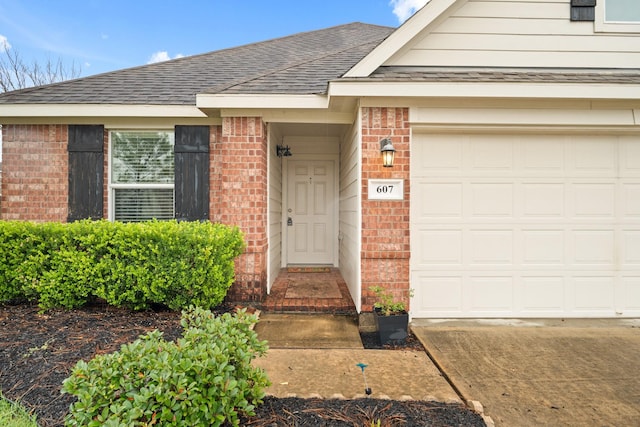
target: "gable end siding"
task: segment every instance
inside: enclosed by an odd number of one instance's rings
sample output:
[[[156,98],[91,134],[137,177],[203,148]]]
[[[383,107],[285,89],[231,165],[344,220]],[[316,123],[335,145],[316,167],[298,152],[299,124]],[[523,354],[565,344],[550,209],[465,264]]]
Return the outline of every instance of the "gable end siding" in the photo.
[[[209,135],[210,131],[208,126],[175,126],[175,216],[177,220],[188,221],[209,220]]]
[[[628,68],[637,68],[640,63],[640,45],[637,33],[595,33],[593,22],[571,21],[570,16],[572,6],[570,0],[512,0],[504,1],[470,0],[440,23],[430,27],[383,64],[388,66],[481,67]],[[573,8],[590,10],[577,12],[583,18],[595,10],[595,6],[577,6]]]

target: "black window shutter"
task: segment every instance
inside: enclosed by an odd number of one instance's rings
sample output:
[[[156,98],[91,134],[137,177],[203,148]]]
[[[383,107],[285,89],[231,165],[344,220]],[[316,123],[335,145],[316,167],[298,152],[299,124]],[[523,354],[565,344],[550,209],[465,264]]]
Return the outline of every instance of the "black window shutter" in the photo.
[[[69,125],[68,130],[68,158],[69,176],[68,213],[67,222],[90,218],[99,219],[103,217],[104,155],[104,127],[100,125]]]
[[[209,220],[209,126],[175,126],[175,215],[177,220],[182,221]]]
[[[595,12],[596,0],[571,0],[571,15],[570,17],[571,21],[595,21]]]

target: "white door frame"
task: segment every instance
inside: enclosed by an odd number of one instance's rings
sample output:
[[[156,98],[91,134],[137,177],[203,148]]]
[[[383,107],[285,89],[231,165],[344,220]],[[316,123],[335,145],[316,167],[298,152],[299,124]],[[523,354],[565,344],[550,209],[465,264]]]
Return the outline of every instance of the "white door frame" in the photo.
[[[333,189],[335,201],[332,214],[334,235],[333,242],[333,259],[332,264],[335,268],[339,266],[339,243],[338,239],[339,231],[339,155],[311,154],[303,154],[297,155],[295,154],[291,157],[284,157],[282,168],[282,184],[283,188],[282,195],[283,202],[282,217],[281,221],[282,227],[282,234],[281,238],[282,244],[281,268],[287,267],[288,253],[288,236],[289,228],[287,225],[288,214],[286,204],[289,195],[288,182],[288,161],[332,161],[334,165],[333,169],[334,177],[334,187]]]

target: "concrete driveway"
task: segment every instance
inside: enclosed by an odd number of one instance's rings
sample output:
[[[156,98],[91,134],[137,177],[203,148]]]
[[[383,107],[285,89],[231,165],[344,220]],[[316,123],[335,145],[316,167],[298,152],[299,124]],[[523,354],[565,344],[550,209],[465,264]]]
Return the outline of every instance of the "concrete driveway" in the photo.
[[[442,369],[465,399],[478,401],[484,405],[485,414],[493,419],[497,426],[640,426],[640,319],[616,320],[539,320],[413,321],[413,332],[424,344],[431,356]]]

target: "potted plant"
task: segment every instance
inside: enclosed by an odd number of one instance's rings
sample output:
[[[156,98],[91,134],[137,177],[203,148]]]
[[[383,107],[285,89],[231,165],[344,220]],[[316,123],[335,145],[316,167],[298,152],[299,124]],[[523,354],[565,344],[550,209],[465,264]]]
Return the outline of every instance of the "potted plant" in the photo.
[[[380,286],[374,286],[369,289],[375,293],[377,300],[374,304],[374,317],[381,344],[384,345],[394,341],[404,341],[408,335],[408,320],[409,318],[404,301],[394,301],[392,294]]]

